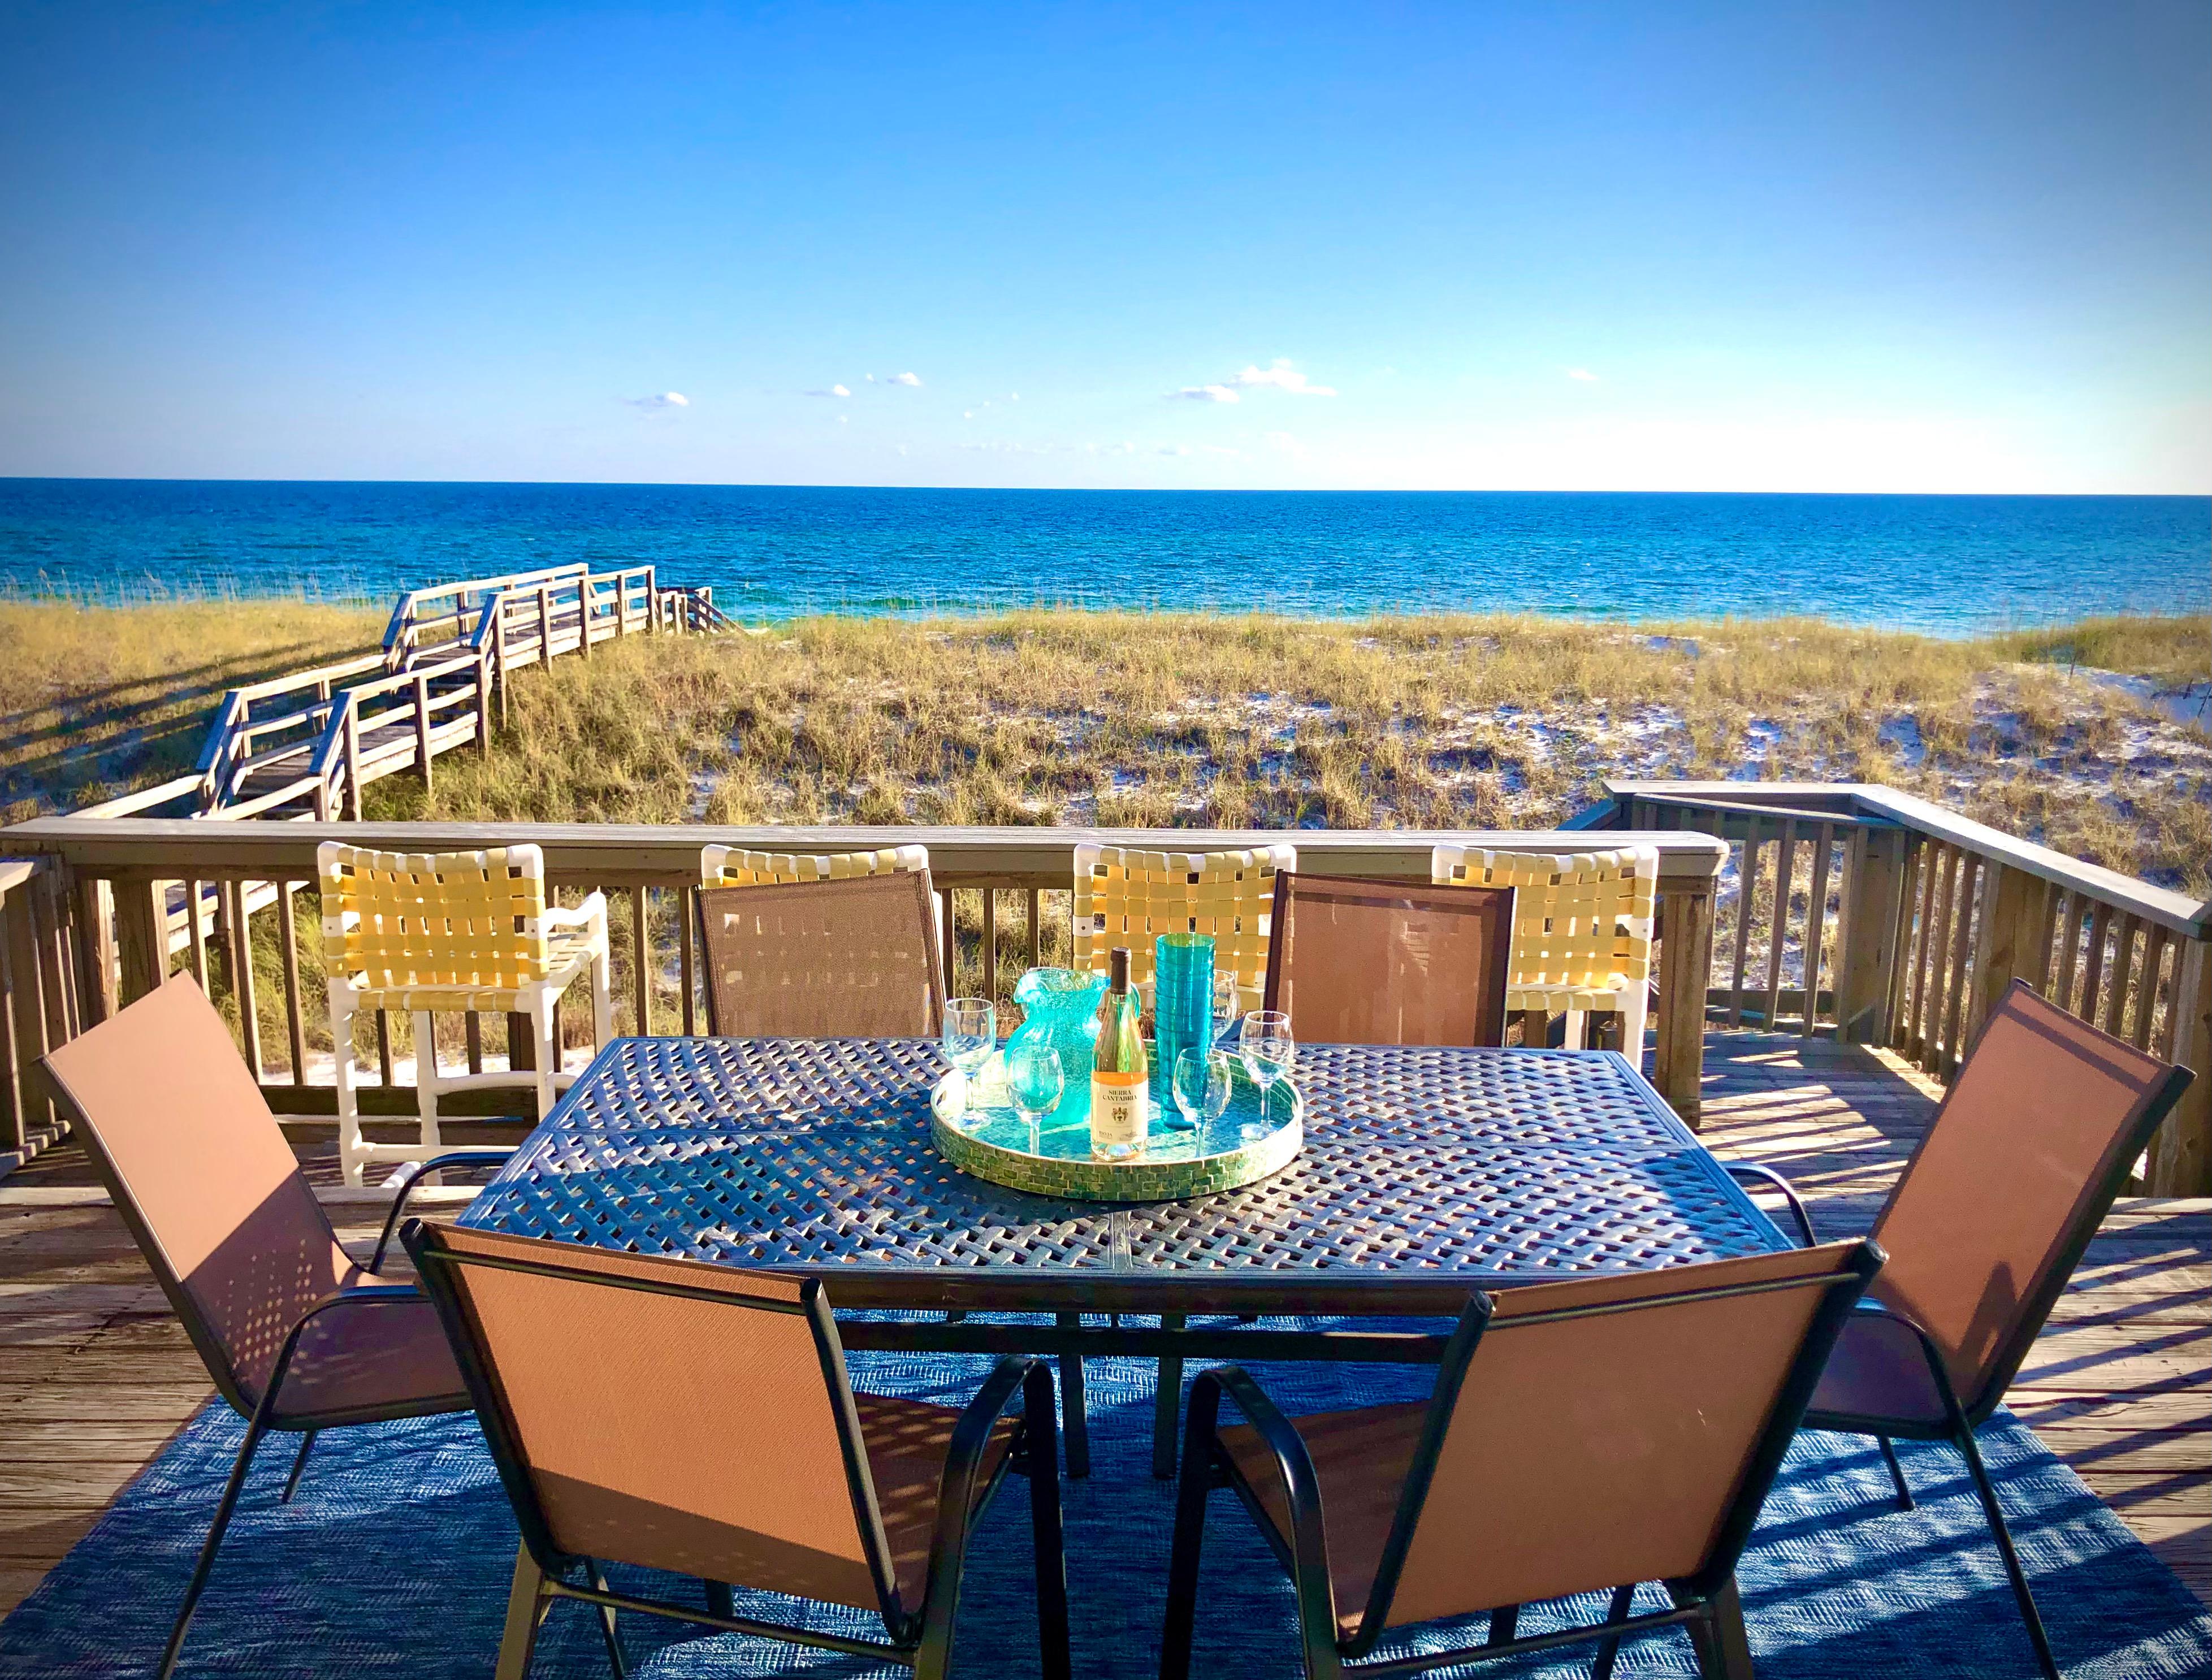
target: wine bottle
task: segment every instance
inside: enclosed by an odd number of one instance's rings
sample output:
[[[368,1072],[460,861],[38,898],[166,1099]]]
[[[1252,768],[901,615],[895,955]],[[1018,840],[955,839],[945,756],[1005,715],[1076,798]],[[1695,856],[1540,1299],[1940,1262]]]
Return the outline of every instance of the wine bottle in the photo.
[[[1126,948],[1113,948],[1109,956],[1109,987],[1100,1004],[1099,1026],[1091,1077],[1090,1120],[1092,1154],[1103,1160],[1127,1160],[1143,1153],[1147,1132],[1147,1060],[1140,1029],[1140,1003],[1129,980],[1130,951]]]

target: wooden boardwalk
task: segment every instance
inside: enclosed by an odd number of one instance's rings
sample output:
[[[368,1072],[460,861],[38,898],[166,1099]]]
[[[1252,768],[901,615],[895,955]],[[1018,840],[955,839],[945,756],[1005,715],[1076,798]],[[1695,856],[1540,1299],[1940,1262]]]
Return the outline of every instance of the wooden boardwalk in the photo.
[[[0,1611],[18,1602],[210,1393],[201,1368],[76,1149],[63,1147],[0,1182]],[[2107,1222],[2010,1397],[2014,1406],[2199,1595],[2212,1602],[2212,1202],[2125,1202]],[[1773,1164],[1805,1187],[1824,1237],[1862,1230],[1932,1112],[1936,1087],[1892,1056],[1789,1035],[1714,1033],[1708,1039],[1705,1070],[1706,1139],[1722,1154]],[[375,1234],[375,1210],[358,1203],[334,1210],[343,1234],[363,1252]],[[326,1129],[297,1132],[313,1176],[334,1182]],[[490,1141],[489,1130],[454,1125],[451,1142]]]

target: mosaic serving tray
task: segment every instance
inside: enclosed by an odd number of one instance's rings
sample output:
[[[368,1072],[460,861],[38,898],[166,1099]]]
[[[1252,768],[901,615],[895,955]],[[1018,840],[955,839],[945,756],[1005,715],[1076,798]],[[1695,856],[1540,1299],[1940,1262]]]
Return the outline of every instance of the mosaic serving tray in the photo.
[[[972,1085],[955,1073],[938,1081],[931,1093],[931,1140],[938,1153],[959,1170],[1001,1186],[1036,1194],[1096,1202],[1170,1202],[1237,1189],[1279,1173],[1296,1158],[1304,1143],[1304,1101],[1290,1080],[1264,1094],[1234,1063],[1230,1105],[1220,1116],[1186,1129],[1158,1071],[1151,1085],[1152,1121],[1144,1154],[1128,1160],[1101,1161],[1091,1153],[1087,1092],[1072,1093],[1042,1124],[1037,1150],[1031,1150],[1029,1125],[1006,1101],[1002,1057],[996,1055]],[[1255,1139],[1243,1136],[1248,1123],[1267,1127]]]

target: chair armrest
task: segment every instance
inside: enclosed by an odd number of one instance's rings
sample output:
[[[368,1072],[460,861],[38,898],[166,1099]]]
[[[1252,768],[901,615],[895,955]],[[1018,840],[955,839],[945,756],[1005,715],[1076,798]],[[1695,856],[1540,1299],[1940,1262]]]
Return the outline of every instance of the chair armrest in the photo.
[[[1058,1476],[1053,1418],[1054,1395],[1049,1363],[1038,1358],[1009,1355],[1000,1359],[957,1421],[940,1473],[937,1519],[931,1543],[923,1605],[900,1605],[906,1616],[949,1619],[952,1611],[945,1586],[949,1582],[955,1598],[975,1502],[976,1483],[994,1425],[1018,1395],[1025,1404],[1025,1427],[1046,1434],[1044,1465],[1031,1461],[1031,1475]],[[1040,1443],[1025,1441],[1024,1450],[1035,1454]]]
[[[606,901],[603,892],[595,889],[577,907],[572,909],[550,905],[543,913],[542,919],[547,926],[589,926],[604,927],[607,912]]]
[[[1783,1174],[1771,1168],[1751,1163],[1721,1161],[1720,1166],[1732,1178],[1764,1186],[1784,1197],[1803,1239],[1802,1246],[1808,1248],[1817,1246],[1817,1240],[1808,1209],[1798,1192]]]
[[[411,1193],[430,1172],[463,1166],[501,1165],[517,1151],[514,1148],[489,1148],[444,1153],[417,1163],[409,1163],[414,1169],[401,1181],[366,1271],[373,1275],[380,1273],[392,1238],[398,1227]]]
[[[413,1285],[362,1285],[327,1294],[305,1309],[291,1325],[271,1366],[266,1386],[255,1406],[255,1418],[264,1426],[275,1411],[276,1397],[301,1339],[309,1325],[325,1313],[342,1307],[404,1301],[421,1302],[424,1298]]]

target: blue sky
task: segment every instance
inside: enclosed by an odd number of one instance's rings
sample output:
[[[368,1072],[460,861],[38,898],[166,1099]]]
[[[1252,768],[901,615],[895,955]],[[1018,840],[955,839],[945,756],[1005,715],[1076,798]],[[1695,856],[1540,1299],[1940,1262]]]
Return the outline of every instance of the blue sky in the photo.
[[[1032,485],[2143,492],[2212,491],[2212,12],[2197,0],[2106,3],[1346,7],[95,5],[13,3],[0,13],[0,474]]]

